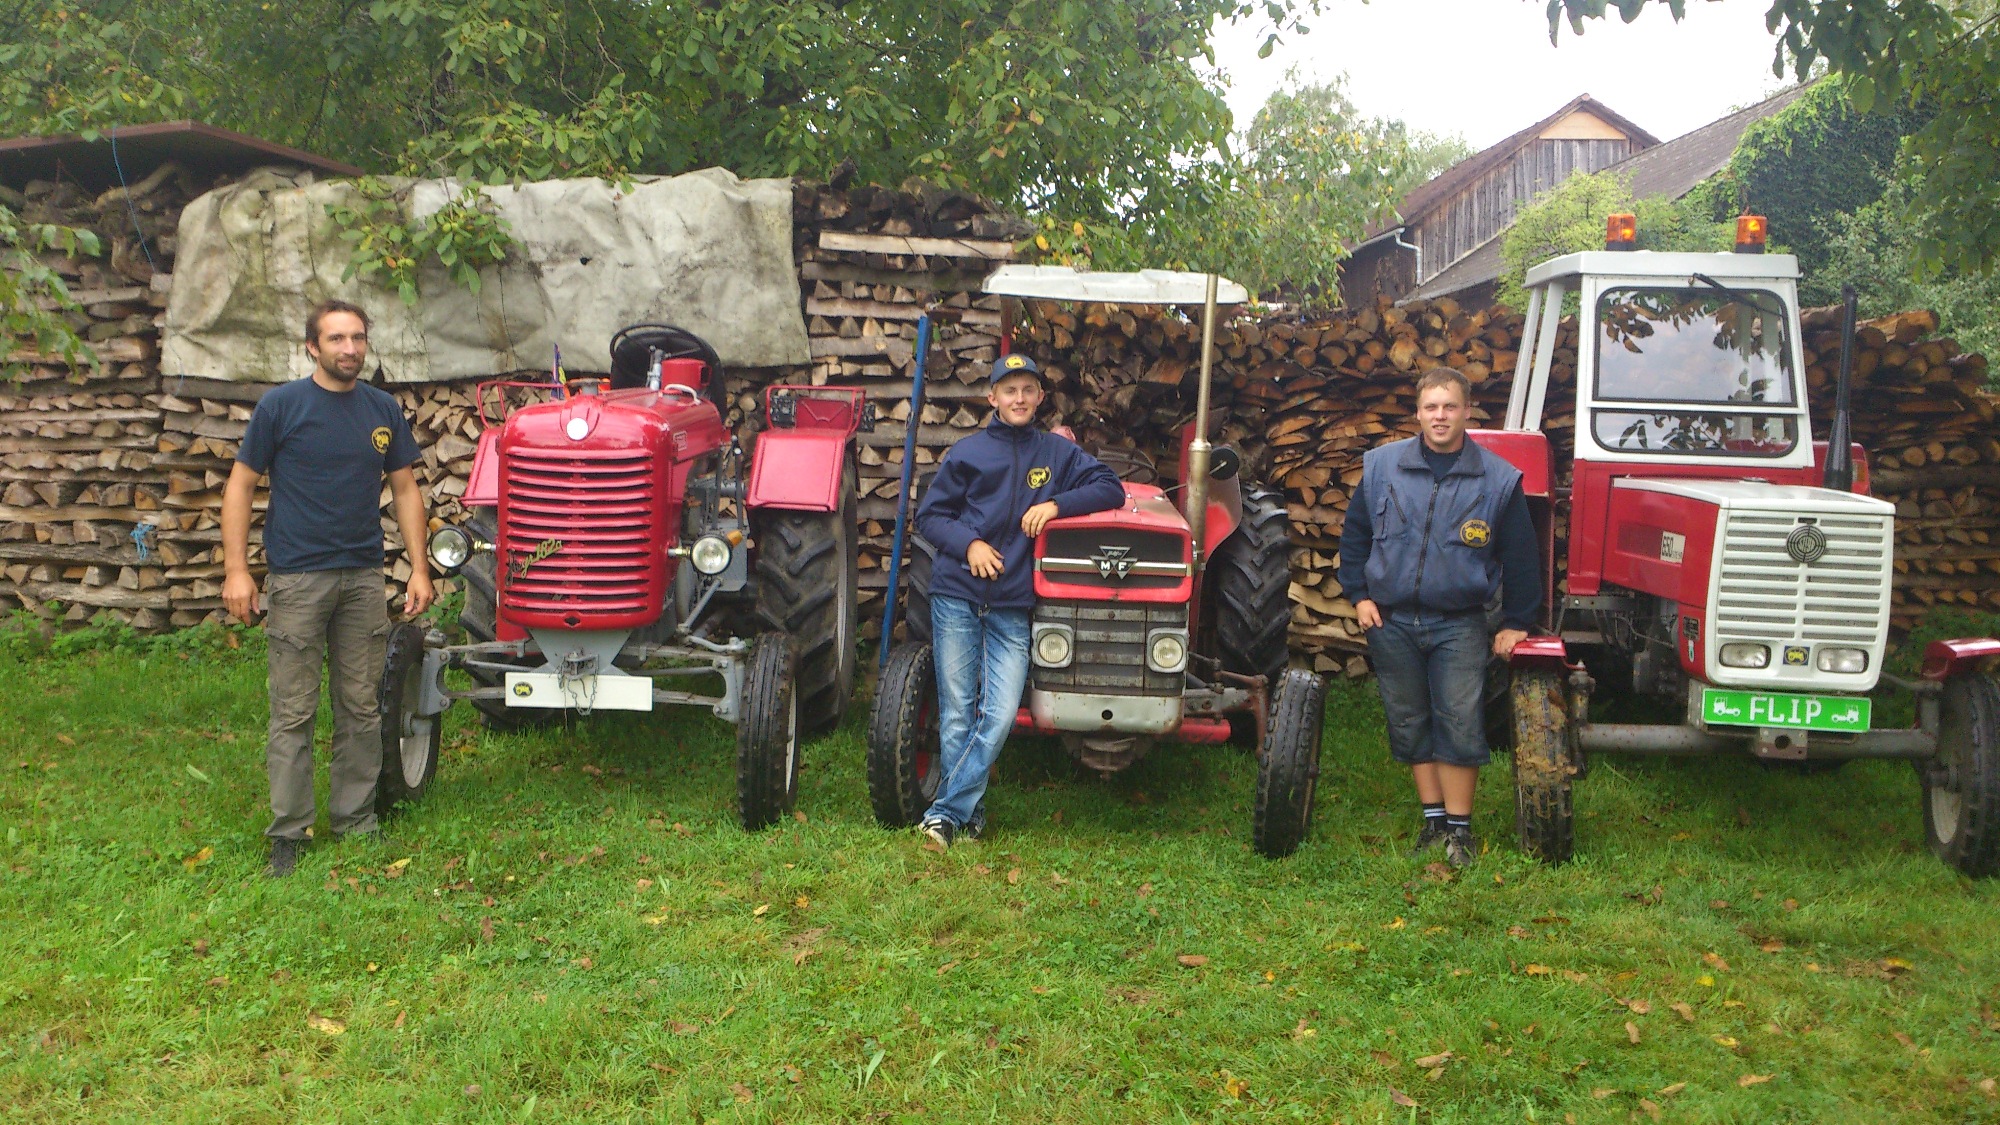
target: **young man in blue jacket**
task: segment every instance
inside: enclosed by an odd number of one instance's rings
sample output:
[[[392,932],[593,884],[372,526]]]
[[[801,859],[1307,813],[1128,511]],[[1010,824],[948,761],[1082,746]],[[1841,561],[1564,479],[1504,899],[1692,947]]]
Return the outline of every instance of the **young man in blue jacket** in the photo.
[[[1051,519],[1103,511],[1123,504],[1125,492],[1115,473],[1070,441],[1037,427],[1033,421],[1045,395],[1038,366],[1026,355],[1012,354],[995,362],[987,396],[995,416],[986,428],[957,442],[945,456],[916,515],[917,530],[938,550],[931,583],[933,654],[938,688],[942,774],[935,800],[920,822],[920,832],[945,848],[958,838],[978,839],[985,825],[983,798],[990,770],[1014,722],[1029,669],[1030,620],[1034,599],[1032,568],[1033,540]]]

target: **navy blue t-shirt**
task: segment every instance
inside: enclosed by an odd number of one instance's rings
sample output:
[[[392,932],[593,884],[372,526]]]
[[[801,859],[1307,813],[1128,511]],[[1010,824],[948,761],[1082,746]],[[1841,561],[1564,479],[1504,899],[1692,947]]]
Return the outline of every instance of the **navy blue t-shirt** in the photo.
[[[350,568],[380,568],[385,560],[379,501],[384,475],[415,463],[420,454],[408,422],[392,395],[360,381],[348,392],[327,391],[309,376],[274,388],[258,402],[235,460],[270,478],[270,499],[262,538],[270,573],[291,573]]]

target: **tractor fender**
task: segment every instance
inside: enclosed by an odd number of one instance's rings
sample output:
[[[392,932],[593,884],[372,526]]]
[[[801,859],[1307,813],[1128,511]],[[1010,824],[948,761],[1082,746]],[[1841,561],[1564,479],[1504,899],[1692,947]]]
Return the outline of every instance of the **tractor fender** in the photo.
[[[480,433],[466,490],[459,500],[464,507],[485,506],[497,506],[499,502],[500,457],[497,449],[503,426],[489,426]]]
[[[1514,668],[1569,669],[1578,667],[1568,660],[1565,643],[1559,636],[1528,636],[1518,642],[1508,659],[1509,666]]]
[[[832,513],[840,509],[849,431],[834,429],[799,429],[766,429],[755,441],[746,502],[750,508],[769,508]]]
[[[1964,670],[1975,670],[1983,663],[2000,656],[2000,640],[1988,638],[1961,638],[1932,641],[1926,647],[1920,673],[1923,678],[1934,681],[1943,681]]]

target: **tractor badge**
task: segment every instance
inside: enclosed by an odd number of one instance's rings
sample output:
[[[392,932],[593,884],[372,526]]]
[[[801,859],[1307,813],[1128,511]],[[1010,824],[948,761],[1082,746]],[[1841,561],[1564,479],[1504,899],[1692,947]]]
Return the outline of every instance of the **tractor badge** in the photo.
[[[1040,488],[1049,482],[1051,475],[1050,469],[1043,467],[1036,467],[1029,470],[1027,477],[1027,483],[1029,488]]]
[[[1469,519],[1460,526],[1459,537],[1464,545],[1475,548],[1482,548],[1490,542],[1491,534],[1490,527],[1485,520]]]
[[[1809,647],[1800,645],[1784,646],[1783,662],[1787,666],[1802,667],[1808,665],[1809,655]]]
[[[550,538],[542,541],[530,552],[516,557],[509,567],[512,575],[517,578],[524,577],[534,565],[561,551],[565,545],[561,539]]]
[[[1787,554],[1800,564],[1809,564],[1817,561],[1824,556],[1828,548],[1826,533],[1813,524],[1800,524],[1786,537],[1785,546]]]
[[[1130,557],[1131,548],[1127,546],[1117,546],[1103,545],[1092,559],[1098,566],[1100,577],[1106,579],[1115,578],[1123,580],[1130,574],[1134,561]]]

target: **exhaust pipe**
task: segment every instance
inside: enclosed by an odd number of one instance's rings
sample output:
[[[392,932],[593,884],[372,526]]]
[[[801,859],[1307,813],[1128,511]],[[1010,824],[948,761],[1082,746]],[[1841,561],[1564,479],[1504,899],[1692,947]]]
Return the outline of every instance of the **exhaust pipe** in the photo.
[[[1203,310],[1200,373],[1194,438],[1188,448],[1189,471],[1186,514],[1191,537],[1192,561],[1198,578],[1205,563],[1204,552],[1205,523],[1212,446],[1208,439],[1211,376],[1213,356],[1213,335],[1218,293],[1218,274],[1207,274]]]
[[[1850,398],[1857,313],[1857,296],[1854,287],[1850,284],[1843,286],[1843,307],[1839,364],[1836,386],[1836,400],[1829,433],[1829,447],[1823,474],[1823,484],[1825,488],[1847,492],[1853,490],[1854,470],[1851,448],[1851,415]]]

